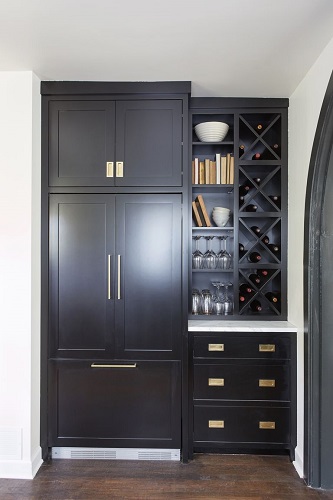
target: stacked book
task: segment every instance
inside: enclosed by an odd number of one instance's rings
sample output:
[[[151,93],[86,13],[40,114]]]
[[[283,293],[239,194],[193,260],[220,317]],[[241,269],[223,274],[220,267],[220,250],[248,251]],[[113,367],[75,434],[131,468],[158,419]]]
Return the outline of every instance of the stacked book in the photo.
[[[212,226],[205,204],[202,195],[198,195],[192,203],[192,207],[193,219],[197,227],[210,227]]]
[[[192,185],[211,184],[215,185],[226,184],[234,184],[234,157],[230,152],[224,156],[220,154],[216,154],[214,161],[208,158],[201,160],[197,157],[194,158],[192,162]]]

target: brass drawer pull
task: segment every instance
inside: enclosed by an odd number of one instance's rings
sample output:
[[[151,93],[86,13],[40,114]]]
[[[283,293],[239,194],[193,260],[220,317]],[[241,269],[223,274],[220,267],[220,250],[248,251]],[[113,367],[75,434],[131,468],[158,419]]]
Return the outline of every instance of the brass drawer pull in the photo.
[[[123,162],[118,162],[117,160],[116,165],[116,177],[123,177]]]
[[[259,382],[259,387],[275,387],[275,381],[273,378],[272,380],[266,379],[260,379]]]
[[[220,352],[224,351],[224,344],[208,344],[208,351],[212,352],[213,351],[220,351]]]
[[[106,177],[113,177],[114,175],[113,171],[114,167],[114,162],[107,162],[106,165]]]
[[[259,424],[259,429],[269,429],[274,430],[275,428],[275,422],[267,421],[260,421]]]
[[[224,378],[208,378],[208,386],[224,386]]]
[[[91,366],[91,368],[136,368],[137,366],[137,364],[136,363],[130,364],[104,364],[92,363]]]
[[[209,420],[208,424],[209,428],[224,428],[224,420]]]
[[[275,352],[275,348],[276,348],[275,344],[259,344],[259,352]]]

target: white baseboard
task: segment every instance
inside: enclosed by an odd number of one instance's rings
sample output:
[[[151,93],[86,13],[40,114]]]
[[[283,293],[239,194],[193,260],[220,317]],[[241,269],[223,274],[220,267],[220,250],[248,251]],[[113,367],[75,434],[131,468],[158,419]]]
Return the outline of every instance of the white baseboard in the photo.
[[[19,460],[0,460],[0,478],[21,479],[33,479],[38,471],[43,462],[41,453],[41,449],[39,446],[32,457],[31,461]]]
[[[304,475],[303,462],[303,458],[298,452],[296,448],[295,453],[295,460],[293,463],[294,466],[299,476],[303,479]]]

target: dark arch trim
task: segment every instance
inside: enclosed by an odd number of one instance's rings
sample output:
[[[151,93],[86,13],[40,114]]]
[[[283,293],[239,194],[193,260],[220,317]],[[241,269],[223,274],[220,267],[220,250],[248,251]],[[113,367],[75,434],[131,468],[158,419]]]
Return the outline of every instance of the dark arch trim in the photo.
[[[325,437],[325,430],[322,426],[322,412],[326,409],[322,396],[323,383],[322,376],[322,353],[325,348],[322,344],[322,330],[321,291],[322,284],[321,275],[322,264],[321,245],[322,210],[324,202],[326,181],[333,147],[333,73],[332,73],[323,102],[315,135],[310,161],[306,195],[304,231],[304,309],[305,331],[305,417],[304,428],[305,432],[304,447],[304,473],[307,484],[315,488],[326,487],[333,487],[333,478],[322,478],[322,460],[328,458],[322,456],[322,441]],[[332,480],[332,485],[326,485]]]

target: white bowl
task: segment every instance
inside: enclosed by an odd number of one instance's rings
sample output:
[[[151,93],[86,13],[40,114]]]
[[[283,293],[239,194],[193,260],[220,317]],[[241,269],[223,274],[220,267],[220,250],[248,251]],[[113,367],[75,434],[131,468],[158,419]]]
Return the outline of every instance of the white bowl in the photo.
[[[230,209],[224,208],[220,207],[222,208],[219,208],[215,207],[214,209],[213,207],[213,212],[216,213],[230,213]]]
[[[223,122],[202,122],[204,123],[197,124],[194,128],[196,134],[198,138],[201,142],[219,142],[223,140],[227,134],[229,129],[229,125]]]
[[[229,216],[224,218],[217,218],[214,216],[213,215],[213,220],[218,227],[224,227],[227,223],[229,219]]]

